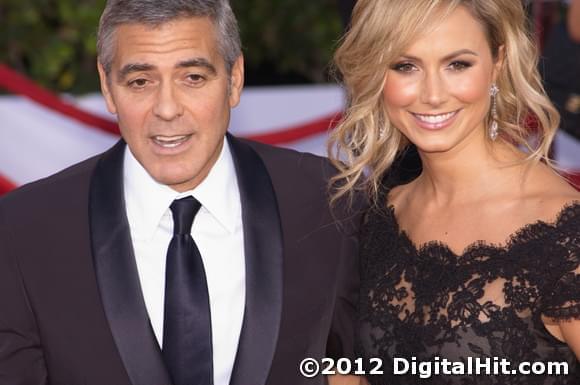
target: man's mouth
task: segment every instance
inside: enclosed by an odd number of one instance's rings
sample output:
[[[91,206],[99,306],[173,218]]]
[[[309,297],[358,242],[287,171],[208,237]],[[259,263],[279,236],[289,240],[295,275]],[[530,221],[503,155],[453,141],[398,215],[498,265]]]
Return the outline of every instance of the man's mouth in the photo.
[[[158,136],[152,136],[152,140],[158,145],[165,148],[174,148],[184,143],[191,138],[192,134],[187,135],[169,136],[156,135]]]

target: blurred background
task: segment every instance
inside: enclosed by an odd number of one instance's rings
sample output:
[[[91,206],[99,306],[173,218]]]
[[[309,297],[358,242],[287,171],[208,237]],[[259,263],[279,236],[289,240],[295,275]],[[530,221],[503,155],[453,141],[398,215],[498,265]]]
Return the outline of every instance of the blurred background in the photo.
[[[96,46],[96,30],[100,15],[105,5],[106,0],[0,0],[0,60],[15,70],[27,75],[44,86],[56,92],[79,94],[98,91],[98,80],[95,70]],[[341,12],[349,13],[349,1],[327,0],[231,0],[240,27],[246,63],[247,85],[309,84],[328,82],[327,69],[335,43],[343,31]]]
[[[107,113],[100,94],[96,66],[96,27],[106,0],[0,0],[0,194],[25,183],[41,178],[106,149],[118,139],[114,117]],[[344,107],[344,93],[332,78],[329,68],[333,51],[346,25],[355,0],[231,0],[239,22],[246,65],[246,86],[240,106],[234,110],[231,126],[232,133],[270,143],[321,154],[325,153],[324,143],[328,132]],[[559,134],[553,149],[553,156],[569,174],[580,174],[580,57],[579,43],[570,37],[566,24],[571,1],[526,1],[531,30],[546,57],[541,66],[549,92],[565,116],[565,125]]]

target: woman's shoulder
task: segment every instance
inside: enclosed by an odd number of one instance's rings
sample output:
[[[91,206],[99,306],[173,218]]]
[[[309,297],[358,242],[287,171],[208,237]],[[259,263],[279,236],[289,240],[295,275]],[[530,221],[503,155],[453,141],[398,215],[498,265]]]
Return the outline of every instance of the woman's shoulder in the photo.
[[[373,241],[386,236],[398,233],[398,224],[394,215],[395,207],[400,207],[403,202],[408,198],[409,187],[413,182],[402,185],[392,185],[383,180],[375,200],[368,208],[364,216],[361,234],[364,238],[364,234],[368,235],[368,241]],[[377,237],[377,233],[381,233],[381,237]]]
[[[533,176],[530,179],[530,186],[526,189],[526,193],[524,199],[528,202],[530,207],[535,207],[537,211],[536,215],[541,219],[553,222],[558,220],[563,215],[580,215],[580,192],[563,177],[559,175],[554,171],[544,166],[535,171]]]
[[[409,197],[415,185],[416,179],[408,183],[399,185],[397,185],[392,187],[387,190],[382,203],[389,207],[401,207]]]

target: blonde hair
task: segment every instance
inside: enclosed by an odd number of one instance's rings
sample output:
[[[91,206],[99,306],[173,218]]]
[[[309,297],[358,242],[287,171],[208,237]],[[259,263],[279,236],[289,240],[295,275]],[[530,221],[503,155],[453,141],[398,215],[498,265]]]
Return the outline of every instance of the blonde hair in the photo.
[[[347,92],[347,110],[342,120],[331,134],[328,146],[329,156],[340,172],[331,182],[334,189],[333,202],[342,196],[356,190],[365,190],[376,204],[382,177],[409,143],[405,137],[390,123],[385,111],[382,94],[386,74],[389,67],[419,35],[425,33],[459,6],[464,6],[484,27],[493,57],[497,59],[501,47],[503,46],[503,64],[497,79],[500,92],[497,96],[498,121],[501,134],[499,139],[518,147],[526,147],[529,153],[527,160],[548,160],[548,152],[559,123],[559,115],[545,94],[537,68],[538,56],[536,46],[528,32],[525,13],[521,0],[358,0],[354,9],[352,23],[335,54],[334,62],[337,71]],[[530,145],[529,140],[532,129],[529,121],[523,121],[533,115],[536,125],[537,145]]]

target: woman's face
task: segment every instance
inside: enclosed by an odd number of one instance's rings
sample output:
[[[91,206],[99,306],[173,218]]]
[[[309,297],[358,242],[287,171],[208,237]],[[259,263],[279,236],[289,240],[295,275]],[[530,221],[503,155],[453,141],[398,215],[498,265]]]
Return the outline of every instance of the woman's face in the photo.
[[[383,91],[385,108],[391,123],[405,135],[423,153],[444,152],[477,141],[484,142],[484,120],[490,108],[490,100],[489,91],[501,64],[499,60],[495,63],[482,25],[463,7],[459,7],[432,31],[414,41],[411,45],[388,69]]]

